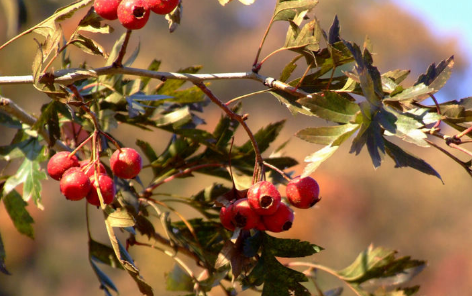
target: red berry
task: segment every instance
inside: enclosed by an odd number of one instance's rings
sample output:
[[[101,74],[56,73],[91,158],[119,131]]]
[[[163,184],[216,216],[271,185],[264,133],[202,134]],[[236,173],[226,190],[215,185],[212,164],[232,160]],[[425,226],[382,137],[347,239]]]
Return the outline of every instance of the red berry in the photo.
[[[79,163],[78,158],[74,155],[69,157],[70,153],[65,151],[56,153],[54,156],[52,156],[48,163],[47,168],[48,173],[52,178],[56,180],[60,180],[63,175],[65,171],[72,167],[78,167]]]
[[[115,194],[115,188],[113,180],[109,176],[105,175],[99,175],[99,181],[97,182],[93,176],[90,179],[92,187],[89,193],[86,197],[89,203],[96,206],[100,206],[100,202],[99,197],[97,191],[97,187],[99,187],[105,204],[109,204],[113,202]]]
[[[80,168],[76,167],[72,167],[65,172],[62,177],[60,181],[60,189],[63,195],[69,200],[73,200],[75,201],[83,199],[89,192],[92,186],[90,181],[88,177],[82,172]]]
[[[129,179],[133,178],[137,176],[141,170],[142,166],[142,159],[139,153],[135,150],[131,148],[121,148],[121,150],[116,150],[112,155],[110,159],[110,163],[111,169],[114,175],[120,178]]]
[[[233,216],[232,223],[237,227],[239,227],[245,230],[249,230],[256,227],[260,221],[260,216],[255,212],[253,210],[249,205],[247,198],[237,200],[232,207],[232,218]]]
[[[80,163],[80,167],[88,178],[94,176],[95,170],[95,165],[90,163],[90,160],[84,160],[79,162]],[[102,174],[107,175],[107,174],[106,170],[104,166],[100,161],[99,163],[99,174]]]
[[[163,15],[167,14],[171,12],[176,8],[179,3],[179,0],[148,0],[149,6],[150,8],[154,13]]]
[[[263,223],[268,231],[275,232],[280,232],[289,230],[292,226],[293,221],[294,219],[294,215],[292,209],[284,203],[280,203],[279,207],[276,212],[272,215],[266,216],[262,216]]]
[[[220,220],[223,226],[227,229],[231,231],[235,231],[235,227],[232,221],[233,216],[232,213],[233,204],[232,204],[227,207],[222,207],[220,210]]]
[[[267,181],[262,181],[253,185],[248,191],[248,201],[250,205],[255,212],[260,215],[272,215],[278,208],[281,201],[281,195],[273,184]]]
[[[124,0],[119,4],[117,12],[118,18],[121,24],[126,28],[131,30],[135,30],[143,28],[147,22],[149,18],[150,14],[149,6],[148,5],[148,1],[144,0]]]
[[[320,194],[320,189],[318,183],[312,177],[306,177],[302,178],[298,177],[289,182],[286,188],[286,194],[289,201],[292,205],[298,208],[305,209],[309,208],[316,204],[320,199],[319,192]]]
[[[103,18],[109,20],[115,20],[119,17],[117,15],[117,10],[121,0],[95,0],[94,5],[95,12]]]

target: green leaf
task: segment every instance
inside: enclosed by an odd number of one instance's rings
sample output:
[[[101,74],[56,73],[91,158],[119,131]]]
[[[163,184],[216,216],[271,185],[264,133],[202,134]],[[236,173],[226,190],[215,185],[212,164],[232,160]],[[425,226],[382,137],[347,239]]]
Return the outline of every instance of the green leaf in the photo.
[[[193,291],[194,284],[193,280],[178,264],[174,264],[173,268],[169,273],[165,273],[166,283],[166,290],[171,291],[189,291],[189,292]]]
[[[98,278],[101,285],[101,288],[105,290],[106,291],[109,296],[110,294],[107,288],[111,288],[113,291],[118,292],[118,291],[112,280],[101,270],[95,262],[95,258],[91,257],[90,262],[94,271],[96,274]]]
[[[375,118],[382,126],[386,130],[385,134],[389,134],[394,135],[398,137],[407,142],[415,144],[421,147],[429,147],[428,143],[424,140],[428,137],[419,129],[425,126],[420,117],[415,115],[411,113],[402,113],[390,107],[386,106],[385,108],[381,109],[379,113],[376,114]]]
[[[23,200],[21,195],[15,190],[13,190],[2,198],[2,199],[8,214],[12,220],[16,229],[22,234],[34,239],[34,230],[32,224],[35,222],[26,209],[27,203]]]
[[[120,262],[116,256],[114,251],[111,247],[98,242],[92,239],[90,240],[89,241],[89,252],[90,256],[95,260],[93,261],[98,261],[114,268],[123,269],[123,267]]]
[[[415,260],[410,259],[410,257],[406,257],[396,258],[396,254],[397,252],[380,247],[374,248],[371,244],[365,251],[361,253],[351,265],[342,270],[337,272],[338,276],[345,281],[359,284],[371,279],[382,278],[386,278],[400,275],[405,273],[406,270],[413,269],[417,269],[416,274],[424,268],[426,263],[425,261]],[[403,282],[410,279],[404,279]]]
[[[254,136],[259,148],[260,152],[263,153],[276,138],[278,136],[286,121],[282,120],[277,122],[270,124],[264,128],[262,128],[255,133]],[[244,153],[254,153],[251,141],[248,141],[238,149]]]
[[[375,113],[371,121],[365,114],[366,113],[371,114],[367,111],[362,113],[363,121],[360,127],[360,130],[357,135],[354,139],[351,146],[350,153],[356,153],[357,156],[365,145],[366,145],[374,166],[376,168],[380,166],[383,159],[383,155],[385,154],[385,148],[383,140],[382,132],[382,128],[379,123],[376,117],[377,117],[379,113]],[[362,104],[363,108],[368,108],[368,103],[364,102],[367,104]]]
[[[24,132],[24,130],[19,130],[17,133],[13,142],[6,146],[0,146],[0,158],[4,158],[6,161],[17,158],[24,157],[30,160],[34,160],[38,158],[43,150],[44,147],[42,146],[37,138],[29,137]]]
[[[351,52],[356,62],[356,70],[359,76],[361,86],[364,96],[370,104],[380,108],[380,102],[384,96],[382,88],[381,77],[379,72],[376,67],[372,66],[372,58],[370,53],[366,50],[364,50],[364,54],[361,53],[360,49],[357,44],[353,44],[349,42],[344,41],[344,43]]]
[[[168,22],[169,32],[172,33],[177,29],[178,25],[180,25],[182,14],[182,2],[179,2],[179,4],[173,11],[168,14],[165,15],[165,18]]]
[[[286,48],[293,51],[314,56],[313,52],[319,50],[320,48],[321,29],[320,28],[317,20],[315,19],[307,23],[300,29],[298,26],[304,18],[306,11],[296,16],[295,21],[290,23],[291,25],[289,28],[284,46]]]
[[[160,67],[161,63],[161,61],[154,59],[153,60],[149,66],[148,66],[147,70],[154,71],[158,71]],[[150,77],[141,77],[141,81],[142,81],[143,88],[147,86],[151,79]]]
[[[325,91],[321,94],[312,94],[311,98],[307,97],[298,100],[299,103],[307,109],[314,115],[323,119],[335,122],[342,123],[348,123],[354,120],[356,113],[360,110],[358,105],[353,101],[351,101],[342,95],[338,93],[329,91]]]
[[[0,113],[0,125],[5,127],[17,129],[21,129],[22,127],[22,126],[21,122],[15,119],[14,119],[9,115],[5,113],[1,112]]]
[[[319,252],[324,249],[323,248],[305,241],[301,241],[297,239],[288,239],[278,238],[265,234],[264,237],[264,248],[274,256],[276,257],[293,258],[309,256]]]
[[[135,225],[135,221],[132,215],[127,211],[123,208],[115,210],[107,215],[106,218],[109,224],[113,227],[120,227],[122,228],[127,227],[131,227]]]
[[[169,79],[171,80],[166,80],[158,89],[158,93],[161,94],[173,95],[174,90],[175,91],[183,85],[187,81],[181,80]],[[202,68],[202,66],[193,66],[178,70],[177,73],[182,73],[195,74],[199,72]]]
[[[94,9],[91,8],[88,12],[81,20],[78,25],[77,30],[78,31],[95,33],[108,34],[113,32],[113,28],[108,25],[109,24],[103,24],[102,26],[102,18],[95,13]]]
[[[295,114],[299,113],[310,116],[315,116],[313,113],[303,107],[298,101],[299,97],[297,97],[284,91],[280,90],[272,90],[267,92],[271,94],[280,101],[280,103],[284,104],[287,108],[292,114],[293,115],[297,115]]]
[[[386,77],[392,79],[394,83],[399,84],[406,79],[409,74],[410,74],[411,70],[402,70],[396,69],[398,70],[389,71],[383,74],[382,73],[382,77]]]
[[[84,36],[78,33],[77,34],[76,33],[71,41],[71,45],[72,44],[79,48],[84,52],[88,54],[94,55],[98,55],[107,58],[107,54],[105,49],[102,46],[92,39]]]
[[[385,146],[387,154],[395,161],[395,167],[398,168],[406,167],[410,167],[426,174],[432,175],[438,177],[442,182],[442,178],[436,170],[423,160],[409,153],[398,146],[389,141],[384,139]]]
[[[305,11],[309,11],[314,8],[317,4],[319,0],[278,0],[275,9],[273,16],[273,21],[292,21],[300,12]]]
[[[296,61],[297,62],[302,56],[303,55],[298,55],[289,62],[284,68],[280,76],[279,81],[286,82],[290,77],[297,67]]]
[[[10,274],[6,268],[5,262],[6,254],[4,247],[3,241],[0,233],[0,272],[1,272],[7,275],[11,275]]]
[[[393,101],[413,101],[418,102],[428,98],[430,93],[433,93],[433,89],[422,83],[421,83],[406,89],[399,93],[397,93],[393,96],[385,99],[386,102]]]
[[[9,193],[18,185],[23,183],[23,200],[27,202],[32,198],[34,202],[39,209],[43,209],[43,206],[41,202],[41,180],[47,179],[47,176],[45,172],[41,170],[39,162],[37,161],[26,158],[20,167],[15,175],[7,179],[4,188],[5,195]]]
[[[420,75],[415,85],[424,84],[428,86],[435,93],[444,86],[451,75],[454,64],[454,56],[452,56],[446,60],[441,61],[436,67],[435,63],[431,64],[425,74]]]
[[[326,145],[337,145],[337,142],[344,142],[344,140],[348,138],[359,128],[359,124],[348,124],[350,123],[336,126],[320,127],[306,128],[299,131],[294,135],[308,142],[317,144]]]
[[[302,174],[301,177],[306,177],[312,175],[319,166],[319,165],[333,155],[339,147],[340,146],[331,146],[329,145],[325,147],[306,157],[304,161],[309,163],[304,169]]]

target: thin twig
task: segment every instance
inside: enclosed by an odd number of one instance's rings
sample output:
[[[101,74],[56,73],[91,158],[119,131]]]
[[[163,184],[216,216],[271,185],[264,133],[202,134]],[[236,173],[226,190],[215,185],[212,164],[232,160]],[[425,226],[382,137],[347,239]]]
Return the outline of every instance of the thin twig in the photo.
[[[122,63],[124,58],[129,41],[132,32],[133,31],[128,29],[126,33],[125,38],[121,47],[118,55],[112,65],[114,67],[122,67],[123,65]]]
[[[205,84],[201,82],[202,83],[195,83],[195,85],[201,89],[210,99],[214,103],[218,106],[227,114],[230,119],[238,121],[245,130],[249,137],[253,147],[255,154],[255,160],[256,164],[254,170],[254,179],[258,179],[259,175],[264,177],[264,170],[263,159],[261,153],[254,135],[248,126],[245,121],[245,117],[237,114],[232,111],[229,107],[216,97],[213,93]]]
[[[468,174],[472,176],[472,172],[469,166],[464,162],[459,159],[443,148],[437,145],[433,142],[426,139],[425,140],[426,142],[432,146],[436,148],[445,154],[452,159],[466,170]]]

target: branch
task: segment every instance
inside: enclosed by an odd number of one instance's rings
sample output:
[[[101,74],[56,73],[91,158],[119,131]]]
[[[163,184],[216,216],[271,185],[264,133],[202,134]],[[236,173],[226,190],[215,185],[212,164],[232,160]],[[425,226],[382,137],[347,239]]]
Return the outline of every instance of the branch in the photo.
[[[23,123],[29,126],[33,126],[37,120],[36,118],[29,114],[10,99],[6,98],[0,96],[0,109],[13,116]],[[56,140],[53,149],[60,151],[71,151],[71,149],[60,140]],[[46,142],[50,145],[49,134],[48,130],[44,127],[40,127],[38,133],[43,137]]]
[[[209,74],[196,74],[154,71],[129,67],[114,67],[114,65],[87,70],[85,69],[68,69],[56,71],[47,75],[41,75],[39,82],[43,82],[56,83],[67,86],[72,84],[77,81],[83,80],[92,77],[114,74],[121,74],[152,78],[162,80],[167,79],[182,80],[191,82],[195,84],[205,82],[203,81],[224,80],[245,79],[258,81],[268,87],[286,92],[299,97],[311,97],[310,94],[289,85],[272,77],[268,77],[252,72],[217,73]],[[4,76],[0,77],[0,85],[9,84],[34,84],[33,75],[26,75],[24,76]]]

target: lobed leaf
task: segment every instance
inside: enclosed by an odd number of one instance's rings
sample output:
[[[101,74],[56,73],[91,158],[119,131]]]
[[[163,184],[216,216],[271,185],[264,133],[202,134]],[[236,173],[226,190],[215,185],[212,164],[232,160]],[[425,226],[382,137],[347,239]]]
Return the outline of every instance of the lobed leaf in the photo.
[[[423,160],[409,153],[398,146],[389,141],[384,139],[385,146],[387,154],[395,161],[395,167],[398,168],[406,167],[410,167],[426,174],[432,175],[438,177],[442,182],[442,178],[436,170]]]
[[[273,21],[292,21],[300,12],[305,11],[309,11],[313,9],[317,4],[319,0],[278,0],[275,9],[273,16]]]
[[[355,102],[348,99],[344,96],[338,93],[329,91],[325,91],[320,94],[312,94],[312,98],[308,97],[297,100],[302,106],[316,116],[333,122],[344,123],[348,123],[354,120],[356,113],[360,110],[358,105]]]
[[[15,190],[13,190],[2,198],[6,210],[12,220],[15,227],[20,233],[34,239],[34,230],[32,224],[35,222],[26,209],[27,203],[23,200],[21,195]]]
[[[325,145],[338,145],[338,143],[341,143],[355,132],[359,128],[359,124],[352,124],[349,123],[345,124],[336,126],[320,127],[306,128],[299,131],[294,135],[301,139],[311,143]]]

